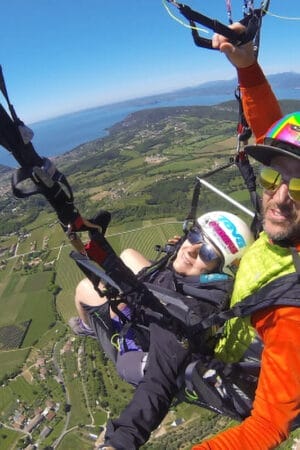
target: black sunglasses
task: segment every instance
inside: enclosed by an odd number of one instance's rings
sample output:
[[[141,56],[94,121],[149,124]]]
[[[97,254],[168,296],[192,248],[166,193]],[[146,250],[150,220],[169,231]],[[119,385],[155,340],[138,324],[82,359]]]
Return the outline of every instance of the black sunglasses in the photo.
[[[199,255],[203,262],[208,263],[216,260],[220,260],[220,256],[217,252],[217,251],[214,247],[208,240],[203,233],[201,229],[197,227],[193,227],[188,231],[187,236],[188,241],[193,245],[198,244],[202,244],[199,250]]]

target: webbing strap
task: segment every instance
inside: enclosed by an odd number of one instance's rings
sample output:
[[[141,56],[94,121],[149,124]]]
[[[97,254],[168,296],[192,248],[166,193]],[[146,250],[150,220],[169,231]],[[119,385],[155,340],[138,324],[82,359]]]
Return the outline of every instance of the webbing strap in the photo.
[[[232,166],[235,163],[234,158],[231,158],[229,162],[223,165],[209,171],[196,178],[196,182],[194,187],[193,194],[190,211],[186,217],[184,228],[186,232],[187,230],[187,225],[190,220],[194,223],[195,223],[197,216],[197,208],[199,200],[201,188],[201,178],[203,179],[212,176],[212,175]]]
[[[178,8],[180,12],[190,23],[192,31],[192,35],[195,43],[197,46],[209,49],[214,49],[212,46],[212,40],[203,38],[199,35],[194,23],[198,23],[226,37],[235,45],[241,45],[253,40],[261,23],[260,19],[262,15],[261,9],[255,9],[248,14],[240,21],[247,29],[242,33],[238,33],[215,19],[212,19],[190,8],[189,6],[169,0],[169,2],[174,4]]]
[[[190,212],[188,214],[185,220],[188,221],[193,221],[193,223],[194,223],[196,219],[197,209],[199,198],[201,186],[201,183],[197,178],[196,181],[193,192],[193,195],[192,199]]]
[[[112,287],[116,289],[116,292],[120,292],[120,287],[115,283],[113,279],[109,276],[98,266],[87,256],[75,251],[71,251],[70,256],[84,272],[88,277],[89,278],[90,278],[90,274],[94,274],[97,278],[99,284],[100,280],[102,280],[107,283]]]
[[[244,317],[249,316],[258,311],[273,306],[300,306],[300,281],[298,273],[292,273],[278,278],[259,289],[258,291],[250,295],[229,309],[229,310],[214,314],[203,320],[199,328],[203,330],[207,329],[214,325],[219,325],[223,324],[228,320],[235,317]]]
[[[156,286],[152,284],[145,283],[146,287],[159,299],[164,308],[166,313],[169,313],[172,317],[177,319],[185,327],[190,328],[197,327],[201,322],[203,318],[200,317],[184,303],[185,297],[177,292],[174,292],[168,289],[163,288],[160,286]]]

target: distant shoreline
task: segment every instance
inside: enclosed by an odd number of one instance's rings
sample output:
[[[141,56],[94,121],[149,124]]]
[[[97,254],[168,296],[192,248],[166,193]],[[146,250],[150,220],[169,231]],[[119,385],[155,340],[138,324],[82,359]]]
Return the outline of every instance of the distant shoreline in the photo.
[[[175,93],[163,94],[159,96],[132,100],[116,104],[109,105],[83,110],[32,124],[32,128],[35,134],[33,140],[33,144],[39,154],[48,157],[58,156],[72,150],[77,147],[86,143],[103,137],[107,135],[109,128],[125,119],[129,114],[146,109],[154,109],[164,107],[189,106],[209,106],[229,101],[235,101],[233,89],[231,93],[228,85],[223,87],[224,94],[198,95],[192,95],[192,92],[199,92],[199,88],[192,88],[180,91],[180,95]],[[300,86],[296,86],[288,89],[274,89],[276,94],[279,99],[283,99],[298,100]],[[17,166],[16,162],[10,154],[5,150],[0,152],[0,165],[8,166],[12,168]],[[215,85],[213,91],[218,91]]]

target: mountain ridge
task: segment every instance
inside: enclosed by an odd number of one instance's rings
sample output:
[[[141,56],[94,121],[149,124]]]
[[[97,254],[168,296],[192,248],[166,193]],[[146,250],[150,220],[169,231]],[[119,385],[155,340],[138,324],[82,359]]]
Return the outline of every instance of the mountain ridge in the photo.
[[[148,102],[157,103],[177,97],[200,95],[217,95],[230,93],[234,92],[237,85],[237,78],[235,77],[228,80],[215,80],[206,82],[193,86],[189,86],[164,93],[147,96],[126,101],[129,104],[136,104],[140,105],[144,103],[147,104]],[[266,76],[273,89],[300,89],[300,73],[294,72],[283,72],[281,73],[271,74]]]

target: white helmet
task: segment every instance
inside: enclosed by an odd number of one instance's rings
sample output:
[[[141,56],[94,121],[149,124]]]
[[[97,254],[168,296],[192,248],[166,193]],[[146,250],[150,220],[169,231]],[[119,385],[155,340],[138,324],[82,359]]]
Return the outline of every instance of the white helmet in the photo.
[[[254,240],[253,236],[249,227],[244,221],[237,216],[228,212],[218,211],[214,211],[203,215],[197,219],[197,223],[202,229],[203,233],[220,252],[223,258],[220,268],[221,271],[229,275],[234,276],[236,272],[240,260],[246,249]]]

